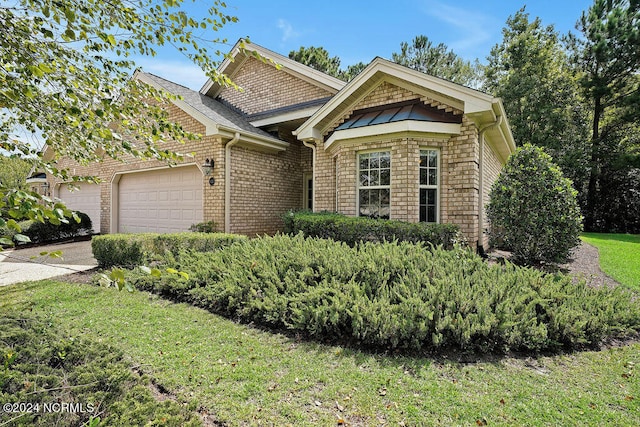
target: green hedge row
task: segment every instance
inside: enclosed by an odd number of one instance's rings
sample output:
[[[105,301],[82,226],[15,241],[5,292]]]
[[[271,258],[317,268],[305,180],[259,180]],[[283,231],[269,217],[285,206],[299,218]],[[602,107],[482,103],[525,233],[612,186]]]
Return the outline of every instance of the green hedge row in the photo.
[[[80,212],[76,212],[81,222],[77,222],[72,218],[68,218],[68,223],[62,223],[55,225],[48,221],[43,223],[36,221],[26,221],[21,224],[22,230],[22,234],[28,236],[33,244],[46,243],[80,236],[84,236],[92,234],[92,222],[90,218],[87,214]]]
[[[295,235],[301,232],[306,236],[324,238],[347,243],[350,247],[360,242],[369,242],[400,241],[429,243],[435,246],[442,246],[450,250],[455,243],[461,241],[461,234],[458,227],[452,224],[439,224],[411,223],[393,220],[383,220],[364,217],[351,217],[340,214],[327,212],[313,213],[306,211],[299,212],[289,212],[283,216],[285,233]]]
[[[137,287],[173,297],[233,318],[303,333],[313,338],[345,341],[379,349],[435,350],[449,348],[486,352],[516,350],[538,351],[596,345],[605,337],[618,336],[640,329],[640,307],[624,289],[593,289],[583,283],[574,285],[569,277],[561,275],[547,275],[535,270],[512,266],[489,266],[479,257],[467,250],[426,249],[423,244],[393,243],[348,245],[330,240],[284,235],[254,239],[211,253],[183,253],[178,259],[168,260],[166,266],[190,273],[188,279],[165,278],[155,279],[141,274],[137,280]]]
[[[161,259],[167,252],[177,257],[181,251],[188,250],[203,252],[218,250],[236,242],[246,240],[245,236],[221,233],[202,233],[185,232],[168,234],[150,233],[124,234],[111,234],[92,237],[92,252],[100,267],[105,268],[116,266],[134,267]]]

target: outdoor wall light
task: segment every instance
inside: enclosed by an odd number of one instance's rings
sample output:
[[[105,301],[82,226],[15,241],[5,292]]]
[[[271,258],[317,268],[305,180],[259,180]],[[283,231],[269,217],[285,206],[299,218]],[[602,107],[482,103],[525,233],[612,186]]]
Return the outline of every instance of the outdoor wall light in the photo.
[[[205,175],[206,176],[210,175],[212,171],[214,168],[214,160],[212,159],[207,158],[202,166],[203,171]]]

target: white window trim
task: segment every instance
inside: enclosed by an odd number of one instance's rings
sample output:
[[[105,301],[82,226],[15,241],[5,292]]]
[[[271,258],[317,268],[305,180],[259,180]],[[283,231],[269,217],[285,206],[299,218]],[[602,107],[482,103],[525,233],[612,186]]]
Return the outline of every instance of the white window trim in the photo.
[[[360,189],[367,189],[372,190],[377,189],[389,189],[389,219],[392,219],[391,210],[392,206],[391,199],[391,192],[393,181],[393,170],[392,151],[391,147],[385,147],[374,149],[364,150],[356,152],[356,167],[357,171],[356,176],[356,217],[360,217]],[[365,186],[361,186],[360,181],[360,162],[359,158],[361,154],[380,153],[386,153],[389,152],[389,159],[390,163],[389,168],[389,174],[390,178],[389,185]]]
[[[441,184],[442,180],[441,165],[441,150],[436,147],[419,147],[419,154],[421,157],[422,151],[435,151],[437,156],[436,160],[437,176],[437,185],[422,185],[420,182],[420,165],[418,162],[418,212],[420,208],[420,190],[425,189],[436,189],[436,224],[439,224],[441,216],[440,214],[441,208]],[[418,216],[419,218],[419,211]]]

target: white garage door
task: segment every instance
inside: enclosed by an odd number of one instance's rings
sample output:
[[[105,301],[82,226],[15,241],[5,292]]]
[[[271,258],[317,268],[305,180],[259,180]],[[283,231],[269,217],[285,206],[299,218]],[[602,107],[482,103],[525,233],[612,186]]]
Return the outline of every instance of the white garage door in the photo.
[[[80,189],[71,192],[66,184],[62,184],[59,189],[59,193],[58,197],[63,200],[66,206],[72,210],[82,212],[88,215],[92,222],[93,232],[100,232],[100,185],[88,183],[84,183],[77,183],[73,185]]]
[[[198,168],[194,167],[181,167],[126,174],[122,176],[119,182],[119,197],[118,232],[167,232],[186,231],[193,224],[202,222],[202,174]]]

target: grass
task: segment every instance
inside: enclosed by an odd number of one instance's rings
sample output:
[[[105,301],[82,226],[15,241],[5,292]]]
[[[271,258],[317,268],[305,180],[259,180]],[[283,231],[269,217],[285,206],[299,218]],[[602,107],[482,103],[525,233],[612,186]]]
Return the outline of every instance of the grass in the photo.
[[[85,285],[45,281],[15,285],[0,289],[0,314],[17,310],[27,310],[51,319],[75,336],[104,342],[118,347],[160,385],[175,394],[178,399],[213,415],[220,425],[238,426],[253,425],[339,425],[341,419],[349,426],[398,425],[593,425],[640,426],[640,343],[602,350],[555,356],[486,358],[465,363],[444,357],[409,357],[392,354],[378,355],[336,346],[305,342],[238,324],[188,305],[171,303],[145,292],[128,293]]]
[[[616,281],[633,289],[640,291],[640,235],[620,234],[584,233],[581,235],[582,240],[598,248],[600,256],[600,265],[602,270]]]

